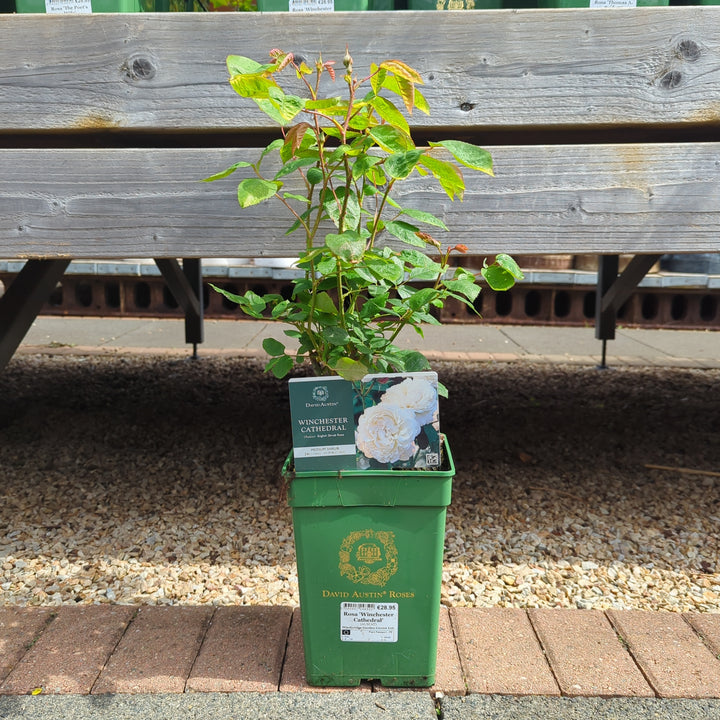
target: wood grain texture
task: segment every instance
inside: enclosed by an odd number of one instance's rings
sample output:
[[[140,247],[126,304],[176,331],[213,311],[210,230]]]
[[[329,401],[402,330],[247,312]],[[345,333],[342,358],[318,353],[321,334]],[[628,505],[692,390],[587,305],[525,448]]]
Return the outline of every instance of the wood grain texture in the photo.
[[[528,146],[490,146],[495,162],[496,177],[466,172],[467,189],[464,202],[451,202],[433,180],[414,175],[399,197],[408,206],[429,210],[444,218],[451,232],[436,234],[443,243],[465,243],[472,253],[611,253],[720,252],[720,143],[690,144]],[[241,210],[237,203],[235,188],[244,171],[212,184],[200,180],[240,159],[256,160],[258,149],[115,149],[26,149],[0,150],[0,258],[50,257],[99,258],[292,256],[298,253],[303,241],[301,234],[283,235],[292,218],[277,201]]]
[[[720,7],[710,7],[638,8],[629,12],[613,10],[550,10],[368,13],[337,13],[324,16],[276,13],[140,14],[80,16],[0,15],[0,131],[92,131],[110,129],[194,130],[268,129],[268,122],[252,103],[241,101],[228,86],[224,59],[229,52],[264,59],[270,48],[279,46],[311,60],[321,51],[324,59],[341,59],[348,41],[359,73],[373,61],[395,56],[421,71],[433,115],[414,114],[415,127],[476,128],[656,127],[712,126],[720,121],[717,85],[720,74]]]

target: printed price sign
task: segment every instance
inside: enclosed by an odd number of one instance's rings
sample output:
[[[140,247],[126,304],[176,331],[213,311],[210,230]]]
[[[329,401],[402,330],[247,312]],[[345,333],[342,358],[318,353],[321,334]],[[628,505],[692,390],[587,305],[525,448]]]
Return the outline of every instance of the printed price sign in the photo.
[[[340,620],[341,640],[345,642],[358,642],[391,643],[398,642],[398,603],[359,603],[345,602],[341,604]]]
[[[590,0],[590,8],[632,8],[637,6],[637,0]]]
[[[334,12],[334,0],[289,0],[289,12]]]
[[[45,0],[46,13],[51,14],[88,14],[92,13],[91,0]]]

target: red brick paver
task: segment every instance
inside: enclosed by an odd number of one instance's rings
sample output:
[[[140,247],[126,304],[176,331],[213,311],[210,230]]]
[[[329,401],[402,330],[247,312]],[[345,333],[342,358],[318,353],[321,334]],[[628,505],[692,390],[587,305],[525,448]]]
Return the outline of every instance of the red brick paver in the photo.
[[[553,671],[563,693],[570,696],[628,696],[655,697],[654,692],[617,636],[608,619],[602,611],[562,609],[531,609],[529,616],[546,653]]]
[[[506,608],[481,609],[477,608],[452,608],[450,612],[459,652],[469,692],[476,693],[518,695],[559,695],[560,692],[525,610]]]
[[[716,657],[720,658],[720,614],[715,613],[711,614],[694,614],[686,614],[684,617],[701,636],[711,651]]]
[[[141,608],[128,628],[114,653],[92,689],[92,694],[111,693],[182,693],[213,613],[213,608],[172,606],[168,607],[149,606]]]
[[[136,611],[133,607],[95,605],[91,606],[60,606],[57,615],[8,676],[0,689],[1,694],[26,694],[41,687],[43,693],[89,693],[100,672],[120,639],[127,625]]]
[[[416,692],[423,691],[432,693],[433,695],[462,696],[466,694],[465,681],[450,618],[449,609],[443,605],[440,609],[439,618],[435,684],[428,688],[393,688],[392,691],[409,691]],[[373,682],[373,691],[381,691],[388,690],[380,682]]]
[[[441,607],[439,627],[438,649],[436,675],[436,681],[434,691],[441,692],[445,695],[460,696],[465,695],[466,691],[465,681],[462,670],[462,666],[451,622],[449,608]]]
[[[51,608],[0,608],[0,693],[25,694],[42,687],[42,693],[107,693],[209,691],[338,691],[308,686],[305,680],[300,611],[287,607],[148,607],[136,608],[104,605]],[[469,692],[527,695],[618,696],[651,696],[654,691],[662,697],[720,697],[720,614],[685,614],[637,611],[523,610],[507,609],[441,608],[436,683],[429,691],[460,695]],[[345,688],[350,692],[369,692],[373,686],[365,682],[360,688]]]
[[[285,658],[280,685],[280,692],[316,692],[325,693],[339,690],[360,692],[370,692],[372,688],[371,684],[366,682],[362,683],[359,688],[338,688],[310,686],[306,679],[300,609],[295,608],[289,633]]]
[[[245,606],[219,607],[215,613],[201,649],[187,683],[187,690],[202,692],[278,691],[285,649],[292,611],[290,607],[275,606],[251,607]]]
[[[34,643],[47,623],[53,616],[50,608],[37,609],[33,608],[0,607],[0,684]]]
[[[669,698],[691,698],[720,697],[720,663],[680,614],[665,612],[652,612],[636,610],[620,611],[608,611],[609,618],[629,648],[643,672],[660,697]]]

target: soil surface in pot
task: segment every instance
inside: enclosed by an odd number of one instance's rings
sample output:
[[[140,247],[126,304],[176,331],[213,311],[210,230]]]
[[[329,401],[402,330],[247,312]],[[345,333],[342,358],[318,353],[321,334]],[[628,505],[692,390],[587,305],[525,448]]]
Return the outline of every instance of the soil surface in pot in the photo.
[[[260,361],[209,357],[194,361],[160,356],[17,356],[0,376],[0,527],[10,529],[0,535],[0,603],[23,605],[100,602],[214,604],[296,604],[298,600],[290,517],[279,472],[290,445],[287,384],[263,374]],[[457,468],[452,506],[448,510],[443,600],[446,605],[668,609],[673,611],[720,610],[720,371],[627,367],[601,371],[585,366],[526,364],[438,363],[436,367],[451,396],[441,404],[441,427],[449,437]]]

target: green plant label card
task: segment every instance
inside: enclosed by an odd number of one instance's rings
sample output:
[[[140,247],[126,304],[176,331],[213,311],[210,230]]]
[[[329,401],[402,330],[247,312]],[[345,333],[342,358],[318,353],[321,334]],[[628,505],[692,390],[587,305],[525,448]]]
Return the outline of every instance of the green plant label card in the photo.
[[[303,378],[289,380],[289,385],[295,469],[299,471],[386,469],[439,469],[441,464],[437,380],[435,372],[368,374],[361,381],[351,382],[338,377]]]
[[[292,378],[289,383],[294,459],[296,471],[346,469],[355,467],[355,429],[353,415],[353,384],[339,377]]]

